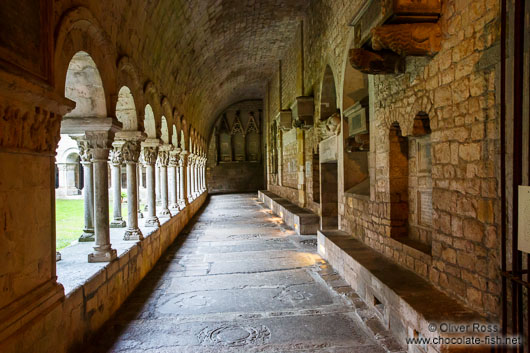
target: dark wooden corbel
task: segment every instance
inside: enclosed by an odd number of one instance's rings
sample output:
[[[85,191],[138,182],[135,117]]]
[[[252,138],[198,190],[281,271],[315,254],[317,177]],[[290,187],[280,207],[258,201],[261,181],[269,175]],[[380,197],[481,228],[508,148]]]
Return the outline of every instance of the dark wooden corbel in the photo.
[[[349,54],[350,63],[352,67],[366,74],[395,74],[404,72],[405,68],[405,63],[403,58],[396,54],[389,51],[374,52],[360,48],[356,48],[354,49],[350,49]]]

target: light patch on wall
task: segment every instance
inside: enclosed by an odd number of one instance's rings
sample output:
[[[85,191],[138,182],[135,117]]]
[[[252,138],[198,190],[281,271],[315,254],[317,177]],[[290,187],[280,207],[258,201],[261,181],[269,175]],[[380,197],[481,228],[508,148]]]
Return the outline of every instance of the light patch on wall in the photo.
[[[519,186],[518,193],[519,193],[518,212],[518,250],[528,253],[530,253],[530,186]]]

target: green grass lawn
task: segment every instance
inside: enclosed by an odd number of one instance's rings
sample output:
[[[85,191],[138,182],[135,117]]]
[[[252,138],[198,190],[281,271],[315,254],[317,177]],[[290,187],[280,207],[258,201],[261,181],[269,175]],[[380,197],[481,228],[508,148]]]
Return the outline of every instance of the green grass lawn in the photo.
[[[56,202],[56,249],[59,250],[64,248],[80,237],[84,226],[84,200],[82,199],[77,200],[57,199]],[[125,202],[122,206],[122,216],[125,220],[127,217],[127,205]],[[109,212],[110,216],[109,220],[112,220],[113,207],[112,208],[112,202],[109,206]]]

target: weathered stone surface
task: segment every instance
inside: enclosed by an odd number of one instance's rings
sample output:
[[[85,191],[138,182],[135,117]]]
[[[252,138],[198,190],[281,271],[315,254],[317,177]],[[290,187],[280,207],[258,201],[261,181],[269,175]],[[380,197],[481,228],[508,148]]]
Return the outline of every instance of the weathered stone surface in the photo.
[[[285,352],[300,350],[311,352],[345,351],[350,352],[385,352],[380,338],[366,334],[355,314],[355,308],[332,288],[337,280],[329,282],[329,287],[318,279],[321,260],[314,250],[300,247],[297,235],[288,232],[279,237],[275,234],[280,228],[271,216],[255,218],[263,210],[250,195],[212,196],[206,209],[188,229],[185,236],[165,254],[160,262],[127,301],[116,318],[103,329],[105,334],[94,337],[93,351],[104,352],[135,351],[142,352],[160,351],[185,352],[219,352],[223,351],[240,352],[264,351]],[[260,224],[272,223],[273,235],[243,240],[231,238],[229,232],[215,237],[232,244],[230,248],[210,247],[211,238],[207,231],[215,231],[217,218],[239,204],[245,208],[245,215],[232,226],[261,235],[265,227],[255,227]],[[290,243],[294,250],[271,250],[268,243],[271,239],[280,239]],[[255,251],[247,251],[250,243],[255,245]],[[389,351],[400,351],[403,347],[398,345]],[[223,268],[225,273],[221,274],[215,268]]]

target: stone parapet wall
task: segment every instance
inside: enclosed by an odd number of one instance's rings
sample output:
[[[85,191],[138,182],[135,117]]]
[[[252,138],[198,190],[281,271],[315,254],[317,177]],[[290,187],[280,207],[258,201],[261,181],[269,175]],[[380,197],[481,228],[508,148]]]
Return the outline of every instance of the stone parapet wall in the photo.
[[[78,352],[91,335],[97,331],[118,309],[128,296],[154,266],[160,257],[205,202],[207,194],[203,193],[188,206],[143,240],[133,246],[116,260],[111,262],[94,275],[81,286],[75,289],[53,306],[4,341],[0,343],[0,349],[1,353]]]

